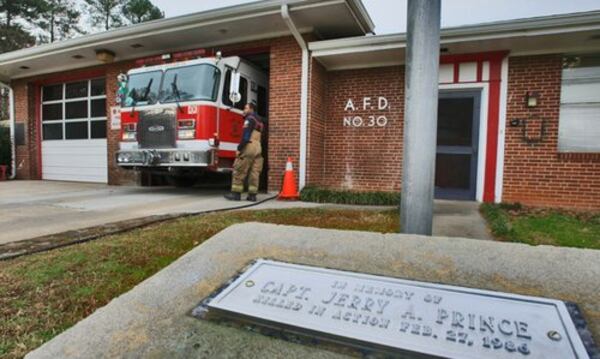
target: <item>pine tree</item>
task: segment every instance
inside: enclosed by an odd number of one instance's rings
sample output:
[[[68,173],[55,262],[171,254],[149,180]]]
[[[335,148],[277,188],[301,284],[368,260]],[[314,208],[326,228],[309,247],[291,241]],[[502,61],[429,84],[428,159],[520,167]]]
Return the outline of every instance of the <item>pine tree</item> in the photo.
[[[123,24],[123,18],[121,13],[125,0],[85,0],[89,14],[92,26],[101,27],[105,30],[122,26]]]
[[[31,46],[35,44],[35,39],[25,26],[38,18],[39,14],[45,3],[45,0],[0,0],[0,52],[7,52]]]
[[[23,20],[26,22],[30,22],[36,19],[39,15],[40,10],[45,6],[45,0],[0,0],[0,18],[5,28],[8,29],[16,25],[15,21],[19,20]]]
[[[57,40],[61,40],[72,37],[74,34],[83,32],[79,25],[79,21],[82,13],[77,9],[76,3],[72,0],[46,0],[47,2],[40,21],[38,22],[38,26],[46,33],[43,39],[43,42],[53,42]]]
[[[130,22],[134,24],[152,20],[164,18],[164,12],[154,5],[152,3],[150,0],[128,0],[123,6],[123,14]]]
[[[35,45],[35,37],[31,35],[28,31],[18,24],[14,24],[9,27],[4,26],[0,26],[0,53],[12,51]]]

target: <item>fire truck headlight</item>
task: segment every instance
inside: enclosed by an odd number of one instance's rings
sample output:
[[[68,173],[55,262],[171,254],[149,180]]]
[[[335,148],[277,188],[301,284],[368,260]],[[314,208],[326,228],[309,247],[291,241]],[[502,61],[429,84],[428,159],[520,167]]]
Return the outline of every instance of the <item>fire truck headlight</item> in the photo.
[[[178,138],[181,139],[194,139],[195,137],[195,130],[179,130],[178,133]]]
[[[122,140],[125,141],[132,141],[136,140],[136,132],[123,132]]]
[[[131,157],[130,154],[126,153],[120,153],[117,158],[117,161],[120,163],[126,163],[130,162]]]

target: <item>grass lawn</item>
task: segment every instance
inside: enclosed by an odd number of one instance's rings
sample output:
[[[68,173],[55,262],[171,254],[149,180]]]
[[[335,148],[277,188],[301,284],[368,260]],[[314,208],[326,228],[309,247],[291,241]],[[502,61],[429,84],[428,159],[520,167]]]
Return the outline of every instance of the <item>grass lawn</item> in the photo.
[[[329,228],[384,232],[396,232],[399,225],[396,211],[371,211],[311,209],[289,209],[284,210],[242,211],[187,218],[168,222],[123,234],[111,236],[98,240],[16,259],[0,263],[0,357],[18,358],[60,333],[108,302],[166,266],[191,249],[232,224],[251,221]]]
[[[483,204],[480,211],[486,219],[495,239],[538,245],[549,245],[584,248],[600,249],[600,213],[572,213],[563,211],[532,209],[523,208],[517,205],[501,205]]]
[[[175,220],[94,241],[6,261],[0,263],[0,357],[18,358],[60,333],[108,302],[166,266],[191,249],[230,225],[250,221],[341,229],[381,232],[397,232],[399,218],[396,209],[391,211],[326,209],[287,209],[272,210],[228,212]],[[584,217],[555,212],[532,212],[503,206],[483,205],[482,211],[497,239],[536,244],[547,244],[594,248],[600,249],[600,215]]]

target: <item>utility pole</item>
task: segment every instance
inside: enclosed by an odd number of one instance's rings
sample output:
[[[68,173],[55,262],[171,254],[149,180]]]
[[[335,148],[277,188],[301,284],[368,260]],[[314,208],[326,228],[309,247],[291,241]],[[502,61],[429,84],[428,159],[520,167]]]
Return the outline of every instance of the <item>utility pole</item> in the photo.
[[[401,206],[401,233],[431,235],[432,229],[435,161],[436,151],[438,96],[439,49],[441,6],[441,0],[408,0],[407,46],[406,51],[404,143]]]

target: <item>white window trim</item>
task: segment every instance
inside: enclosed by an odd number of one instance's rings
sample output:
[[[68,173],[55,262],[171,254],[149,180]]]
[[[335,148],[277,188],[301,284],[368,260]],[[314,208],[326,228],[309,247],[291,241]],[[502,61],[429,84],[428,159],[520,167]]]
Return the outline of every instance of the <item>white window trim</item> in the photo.
[[[44,86],[41,87],[40,105],[41,127],[41,135],[42,141],[65,141],[88,140],[97,140],[106,139],[106,137],[100,138],[92,138],[91,128],[92,122],[104,121],[108,121],[108,116],[102,117],[91,117],[92,101],[97,100],[107,100],[107,95],[91,95],[91,82],[95,80],[104,79],[106,77],[96,77],[85,80],[59,83],[47,86],[51,86],[62,85],[62,99],[45,101],[43,100],[44,92]],[[87,111],[88,117],[84,118],[66,119],[66,104],[74,102],[82,102],[87,101]],[[66,139],[66,128],[65,124],[70,123],[77,123],[80,122],[87,122],[87,138],[70,139]],[[66,85],[72,83],[83,82],[87,81],[87,96],[67,99],[66,96]],[[62,119],[54,120],[44,121],[43,116],[43,105],[62,104]],[[62,139],[44,139],[44,124],[62,124]]]

